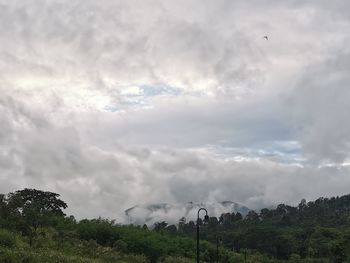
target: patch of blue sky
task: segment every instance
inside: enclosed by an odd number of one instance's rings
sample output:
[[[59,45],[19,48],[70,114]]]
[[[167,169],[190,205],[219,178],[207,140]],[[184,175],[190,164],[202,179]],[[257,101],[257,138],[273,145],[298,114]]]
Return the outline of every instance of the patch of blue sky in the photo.
[[[143,85],[139,86],[140,90],[140,95],[146,97],[165,96],[177,96],[181,94],[182,92],[180,88],[174,87],[164,84],[156,84],[154,85]]]
[[[301,147],[300,143],[296,141],[292,141],[288,140],[289,141],[276,141],[260,143],[255,146],[256,147],[263,149],[267,152],[278,152],[282,153],[286,155],[296,155],[300,154],[301,148]]]
[[[126,98],[124,99],[117,102],[119,103],[115,103],[107,105],[103,108],[104,111],[113,112],[124,112],[128,110],[134,110],[138,109],[151,108],[152,106],[144,100],[140,98],[141,99],[136,98],[134,99]]]
[[[109,105],[104,106],[102,110],[108,112],[122,112],[125,110],[121,107],[116,105],[109,104]]]
[[[213,152],[216,156],[224,158],[228,158],[236,156],[240,156],[245,157],[248,159],[261,159],[259,158],[268,159],[281,163],[286,163],[291,164],[295,163],[302,164],[307,160],[301,155],[301,147],[299,143],[295,141],[272,141],[272,142],[247,146],[245,147],[235,147],[223,144],[207,145],[206,147],[209,151]]]
[[[139,89],[136,93],[134,88],[128,92],[128,90],[124,91],[123,95],[117,103],[113,103],[106,105],[103,109],[104,111],[115,112],[123,112],[127,110],[134,109],[138,109],[151,108],[152,106],[150,100],[151,99],[158,96],[165,97],[165,96],[169,97],[176,96],[180,95],[182,92],[180,88],[173,87],[165,84],[160,84],[148,85],[143,85],[135,86]]]

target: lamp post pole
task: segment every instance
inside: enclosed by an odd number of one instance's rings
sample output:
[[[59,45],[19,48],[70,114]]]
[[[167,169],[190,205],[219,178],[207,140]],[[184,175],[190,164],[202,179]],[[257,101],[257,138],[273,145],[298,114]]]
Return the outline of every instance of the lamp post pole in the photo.
[[[216,262],[218,263],[219,261],[219,237],[217,237],[216,240],[216,251],[217,253],[216,258]]]
[[[197,255],[197,263],[200,263],[200,257],[199,242],[199,215],[200,211],[204,210],[206,214],[205,216],[205,220],[206,219],[210,218],[208,217],[208,213],[206,209],[205,208],[201,208],[198,210],[197,217],[197,251],[196,249]]]
[[[216,262],[218,263],[219,261],[219,243],[222,242],[222,238],[220,236],[216,236],[216,255],[217,253],[216,258]]]

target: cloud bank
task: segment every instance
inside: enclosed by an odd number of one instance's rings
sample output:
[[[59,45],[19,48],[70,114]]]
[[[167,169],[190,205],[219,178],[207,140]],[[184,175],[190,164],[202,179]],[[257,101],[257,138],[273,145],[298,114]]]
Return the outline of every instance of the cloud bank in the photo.
[[[79,218],[103,216],[122,220],[124,210],[136,204],[165,202],[177,203],[233,200],[254,209],[283,202],[295,205],[302,198],[312,199],[322,196],[347,194],[350,183],[349,168],[350,126],[347,120],[350,96],[349,81],[350,52],[349,48],[350,16],[345,12],[349,5],[343,1],[320,1],[316,4],[302,1],[249,1],[139,1],[38,1],[0,0],[0,190],[3,194],[26,186],[59,192],[69,205],[69,211]],[[270,40],[262,39],[267,34]]]

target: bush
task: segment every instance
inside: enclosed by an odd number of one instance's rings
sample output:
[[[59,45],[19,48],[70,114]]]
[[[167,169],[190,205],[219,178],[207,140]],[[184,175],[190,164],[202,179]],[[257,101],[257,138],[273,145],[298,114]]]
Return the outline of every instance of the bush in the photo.
[[[193,259],[189,259],[177,257],[168,257],[161,263],[193,263]]]
[[[0,246],[5,247],[12,248],[16,246],[17,241],[16,236],[15,234],[10,232],[6,230],[1,230],[0,228]]]
[[[118,241],[114,242],[113,247],[114,248],[118,251],[125,253],[129,252],[128,251],[128,247],[127,243],[122,240],[116,240]]]

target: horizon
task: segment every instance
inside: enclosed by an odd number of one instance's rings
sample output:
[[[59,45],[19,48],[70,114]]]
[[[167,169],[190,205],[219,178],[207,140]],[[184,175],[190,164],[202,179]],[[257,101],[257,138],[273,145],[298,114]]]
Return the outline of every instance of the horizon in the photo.
[[[168,226],[179,226],[180,222],[190,223],[196,222],[198,209],[206,209],[209,220],[210,218],[217,219],[219,223],[221,217],[225,218],[228,214],[245,220],[251,220],[255,215],[262,220],[268,214],[272,215],[275,213],[279,214],[282,211],[293,214],[297,211],[302,212],[303,208],[307,207],[313,209],[318,206],[322,207],[322,203],[327,202],[334,208],[334,204],[349,199],[350,194],[339,196],[326,196],[320,197],[314,200],[310,200],[302,199],[299,204],[293,205],[281,203],[277,205],[255,209],[251,209],[242,204],[231,201],[212,202],[202,203],[194,203],[192,202],[172,204],[166,203],[139,204],[124,210],[124,215],[119,218],[106,217],[103,215],[87,218],[80,218],[73,214],[64,214],[63,210],[69,210],[69,205],[59,198],[61,194],[37,189],[31,189],[25,188],[14,192],[6,193],[0,193],[4,197],[5,203],[15,195],[26,190],[48,194],[55,194],[61,202],[65,204],[62,210],[62,217],[77,222],[85,222],[86,220],[110,222],[114,225],[127,226],[146,226],[152,230],[156,225],[165,223]]]

